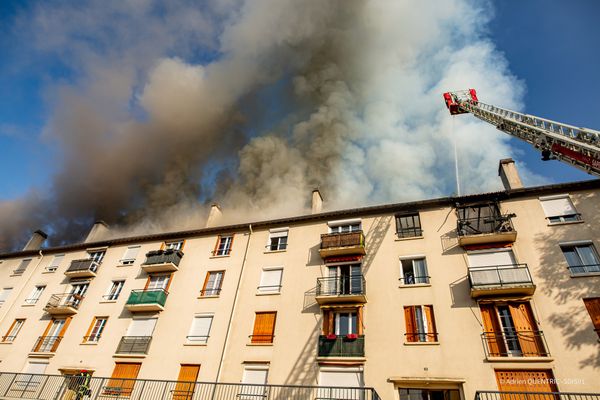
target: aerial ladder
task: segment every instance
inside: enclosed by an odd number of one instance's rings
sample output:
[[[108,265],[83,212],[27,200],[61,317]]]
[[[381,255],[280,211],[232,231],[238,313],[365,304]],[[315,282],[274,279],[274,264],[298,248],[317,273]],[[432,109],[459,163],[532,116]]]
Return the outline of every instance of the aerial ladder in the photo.
[[[495,126],[499,130],[528,143],[540,151],[544,161],[556,159],[574,166],[592,175],[600,176],[600,131],[577,127],[505,109],[479,102],[475,89],[449,92],[443,94],[446,105],[452,115],[471,113],[476,117]]]

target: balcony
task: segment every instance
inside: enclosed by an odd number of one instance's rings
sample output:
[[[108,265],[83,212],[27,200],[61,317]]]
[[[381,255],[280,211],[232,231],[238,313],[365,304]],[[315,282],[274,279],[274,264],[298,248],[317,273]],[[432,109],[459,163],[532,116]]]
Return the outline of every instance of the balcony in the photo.
[[[600,400],[600,393],[584,393],[562,392],[532,392],[510,391],[477,391],[475,395],[475,400]]]
[[[146,254],[146,261],[140,266],[146,273],[169,272],[177,271],[180,262],[183,255],[183,251],[172,249],[165,250],[157,250],[151,251]]]
[[[362,231],[354,231],[356,232],[337,233],[325,234],[321,235],[321,242],[319,252],[321,257],[324,258],[333,256],[352,255],[366,255],[364,240],[364,235]]]
[[[40,336],[37,340],[31,352],[38,353],[54,353],[56,350],[62,339],[62,336]]]
[[[318,357],[364,357],[364,335],[346,335],[342,336],[330,335],[320,335],[318,346]]]
[[[82,259],[78,260],[73,260],[68,268],[64,274],[70,278],[88,278],[95,277],[99,266],[98,262],[92,259]]]
[[[349,275],[347,276],[342,276],[322,278],[317,278],[316,297],[316,301],[320,304],[327,304],[344,302],[345,303],[366,303],[366,282],[363,275]]]
[[[52,315],[72,315],[77,313],[81,302],[83,300],[83,296],[77,294],[65,293],[63,294],[55,294],[51,296],[48,302],[44,308],[44,312],[45,311]]]
[[[512,219],[516,214],[505,214],[471,218],[459,218],[457,225],[457,233],[460,246],[491,243],[512,242],[516,241],[517,233],[512,224]]]
[[[147,290],[132,290],[125,306],[130,312],[139,312],[160,311],[164,310],[164,306],[168,295],[167,291],[163,289],[149,289]]]
[[[471,298],[477,298],[483,296],[510,295],[532,295],[535,291],[536,287],[532,280],[527,264],[515,264],[511,265],[469,267],[469,279],[471,287]]]
[[[123,336],[120,341],[116,351],[117,354],[147,354],[152,338],[152,336]]]
[[[482,333],[482,340],[484,347],[486,358],[495,357],[549,357],[550,353],[547,350],[547,345],[542,331],[524,331],[506,330],[502,332],[486,332]]]

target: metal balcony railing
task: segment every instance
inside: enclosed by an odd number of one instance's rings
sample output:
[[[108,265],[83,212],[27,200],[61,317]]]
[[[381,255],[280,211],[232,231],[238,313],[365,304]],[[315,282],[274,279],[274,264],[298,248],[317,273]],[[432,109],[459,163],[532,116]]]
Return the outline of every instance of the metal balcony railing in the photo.
[[[157,304],[164,306],[168,295],[168,292],[164,289],[148,289],[146,290],[132,290],[126,304],[129,305]]]
[[[318,357],[364,357],[364,335],[345,335],[341,336],[331,335],[322,335],[319,337],[318,348]]]
[[[496,215],[483,217],[467,218],[459,218],[457,224],[457,232],[459,236],[465,236],[485,234],[514,232],[514,228],[512,223],[512,219],[516,214],[505,214],[503,215]]]
[[[355,247],[357,246],[364,247],[364,235],[362,231],[355,231],[353,232],[339,233],[321,234],[321,242],[320,249],[325,249],[343,247]]]
[[[316,296],[333,296],[356,295],[362,295],[366,294],[366,281],[363,275],[354,275],[330,277],[317,278]]]
[[[100,263],[92,259],[80,259],[78,260],[73,260],[70,265],[66,272],[67,273],[71,273],[88,271],[96,273]]]
[[[120,341],[116,351],[117,354],[147,354],[152,338],[152,336],[123,336]]]
[[[344,399],[351,400],[381,400],[374,388],[366,387],[341,387],[286,385],[260,385],[232,383],[167,381],[80,376],[46,375],[0,372],[0,398],[7,399],[105,399],[182,400],[202,399],[221,400],[279,400],[283,399],[306,400]]]
[[[482,333],[482,340],[486,357],[549,357],[550,353],[547,349],[547,345],[542,331],[505,331],[501,332],[486,332]]]
[[[146,261],[141,265],[147,265],[164,264],[171,263],[178,267],[184,254],[181,250],[169,249],[164,250],[157,250],[149,251],[146,255]]]
[[[54,294],[52,295],[44,308],[45,311],[51,311],[55,309],[68,307],[73,308],[77,310],[80,304],[84,297],[82,295],[70,293],[65,293],[61,294]]]
[[[469,267],[469,280],[472,288],[490,287],[491,286],[502,287],[518,285],[534,285],[527,264],[510,264],[508,265],[480,266],[478,267]]]
[[[40,336],[37,340],[31,352],[45,352],[43,353],[51,352],[55,352],[62,339],[62,336]]]
[[[527,392],[505,391],[477,391],[475,395],[475,400],[600,400],[600,393],[588,393],[566,392]]]

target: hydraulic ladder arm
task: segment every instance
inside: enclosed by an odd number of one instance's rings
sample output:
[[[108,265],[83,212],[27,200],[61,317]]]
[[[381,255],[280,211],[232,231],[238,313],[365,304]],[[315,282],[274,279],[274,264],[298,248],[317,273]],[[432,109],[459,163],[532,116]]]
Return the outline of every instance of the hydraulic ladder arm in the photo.
[[[452,115],[470,113],[476,117],[495,126],[500,130],[510,135],[518,138],[530,144],[541,152],[543,160],[557,159],[574,166],[592,175],[600,176],[600,131],[585,128],[581,128],[509,110],[479,102],[474,88],[465,91],[449,92],[443,94],[446,105]]]

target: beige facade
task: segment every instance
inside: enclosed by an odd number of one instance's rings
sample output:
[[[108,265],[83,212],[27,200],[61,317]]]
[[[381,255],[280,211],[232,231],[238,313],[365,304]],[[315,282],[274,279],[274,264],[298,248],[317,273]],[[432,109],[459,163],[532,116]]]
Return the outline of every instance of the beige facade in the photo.
[[[599,392],[600,346],[591,315],[582,299],[600,298],[600,276],[597,250],[600,245],[599,180],[534,188],[519,188],[496,193],[312,214],[307,216],[232,226],[215,226],[195,231],[95,242],[1,255],[0,290],[13,288],[0,309],[0,335],[9,335],[0,342],[0,371],[8,372],[26,371],[30,362],[47,364],[43,373],[52,374],[81,369],[91,370],[95,376],[111,376],[117,362],[141,363],[138,378],[177,380],[181,364],[200,365],[198,381],[242,382],[247,371],[265,371],[270,384],[301,385],[329,384],[333,373],[348,372],[367,386],[373,386],[383,399],[399,399],[399,388],[459,389],[461,398],[472,399],[476,390],[498,390],[501,373],[524,371],[551,371],[559,391]],[[178,240],[184,241],[180,264],[156,267],[173,269],[164,306],[156,306],[162,311],[141,310],[127,306],[132,291],[163,284],[148,280],[145,254]],[[52,317],[45,309],[53,294],[71,293],[73,283],[88,283],[87,291],[79,298],[67,328],[57,331],[60,342],[44,349],[35,347],[38,337],[45,336]],[[499,215],[483,215],[478,222],[497,227],[483,233],[473,230],[477,222],[462,224],[457,232],[457,219],[469,219],[455,209],[499,204]],[[85,259],[95,251],[106,251],[93,278],[75,278],[64,275],[74,260]],[[136,352],[135,344],[117,353],[121,337],[140,329],[152,338],[148,347]],[[329,232],[336,241],[355,225],[363,232],[364,242],[352,240],[321,250]],[[209,337],[189,337],[194,317],[213,319],[209,331],[200,329]],[[396,216],[417,215],[421,231],[411,226],[402,233]],[[156,318],[154,329],[131,328],[132,320]],[[89,329],[95,317],[108,318],[100,334],[95,336]],[[140,246],[132,264],[123,261],[129,247]],[[526,263],[530,279],[515,279],[514,268],[523,268]],[[484,310],[492,310],[496,330],[490,334]],[[110,294],[113,281],[125,281],[118,297]],[[18,334],[11,336],[10,329],[16,319],[25,320]],[[494,267],[478,271],[469,281],[469,265]],[[13,273],[24,259],[32,259],[22,274]],[[507,265],[481,260],[513,258]],[[209,272],[223,271],[221,286],[216,276],[206,278]],[[57,255],[64,255],[56,269],[49,268]],[[36,302],[35,286],[46,286]],[[353,277],[358,270],[364,278],[364,286]],[[562,205],[562,215],[547,215]],[[570,201],[577,215],[563,207]],[[500,286],[493,276],[504,277]],[[579,267],[572,257],[581,257]],[[254,326],[258,317],[264,326]],[[478,286],[479,278],[489,280]],[[83,339],[92,333],[93,341]]]

